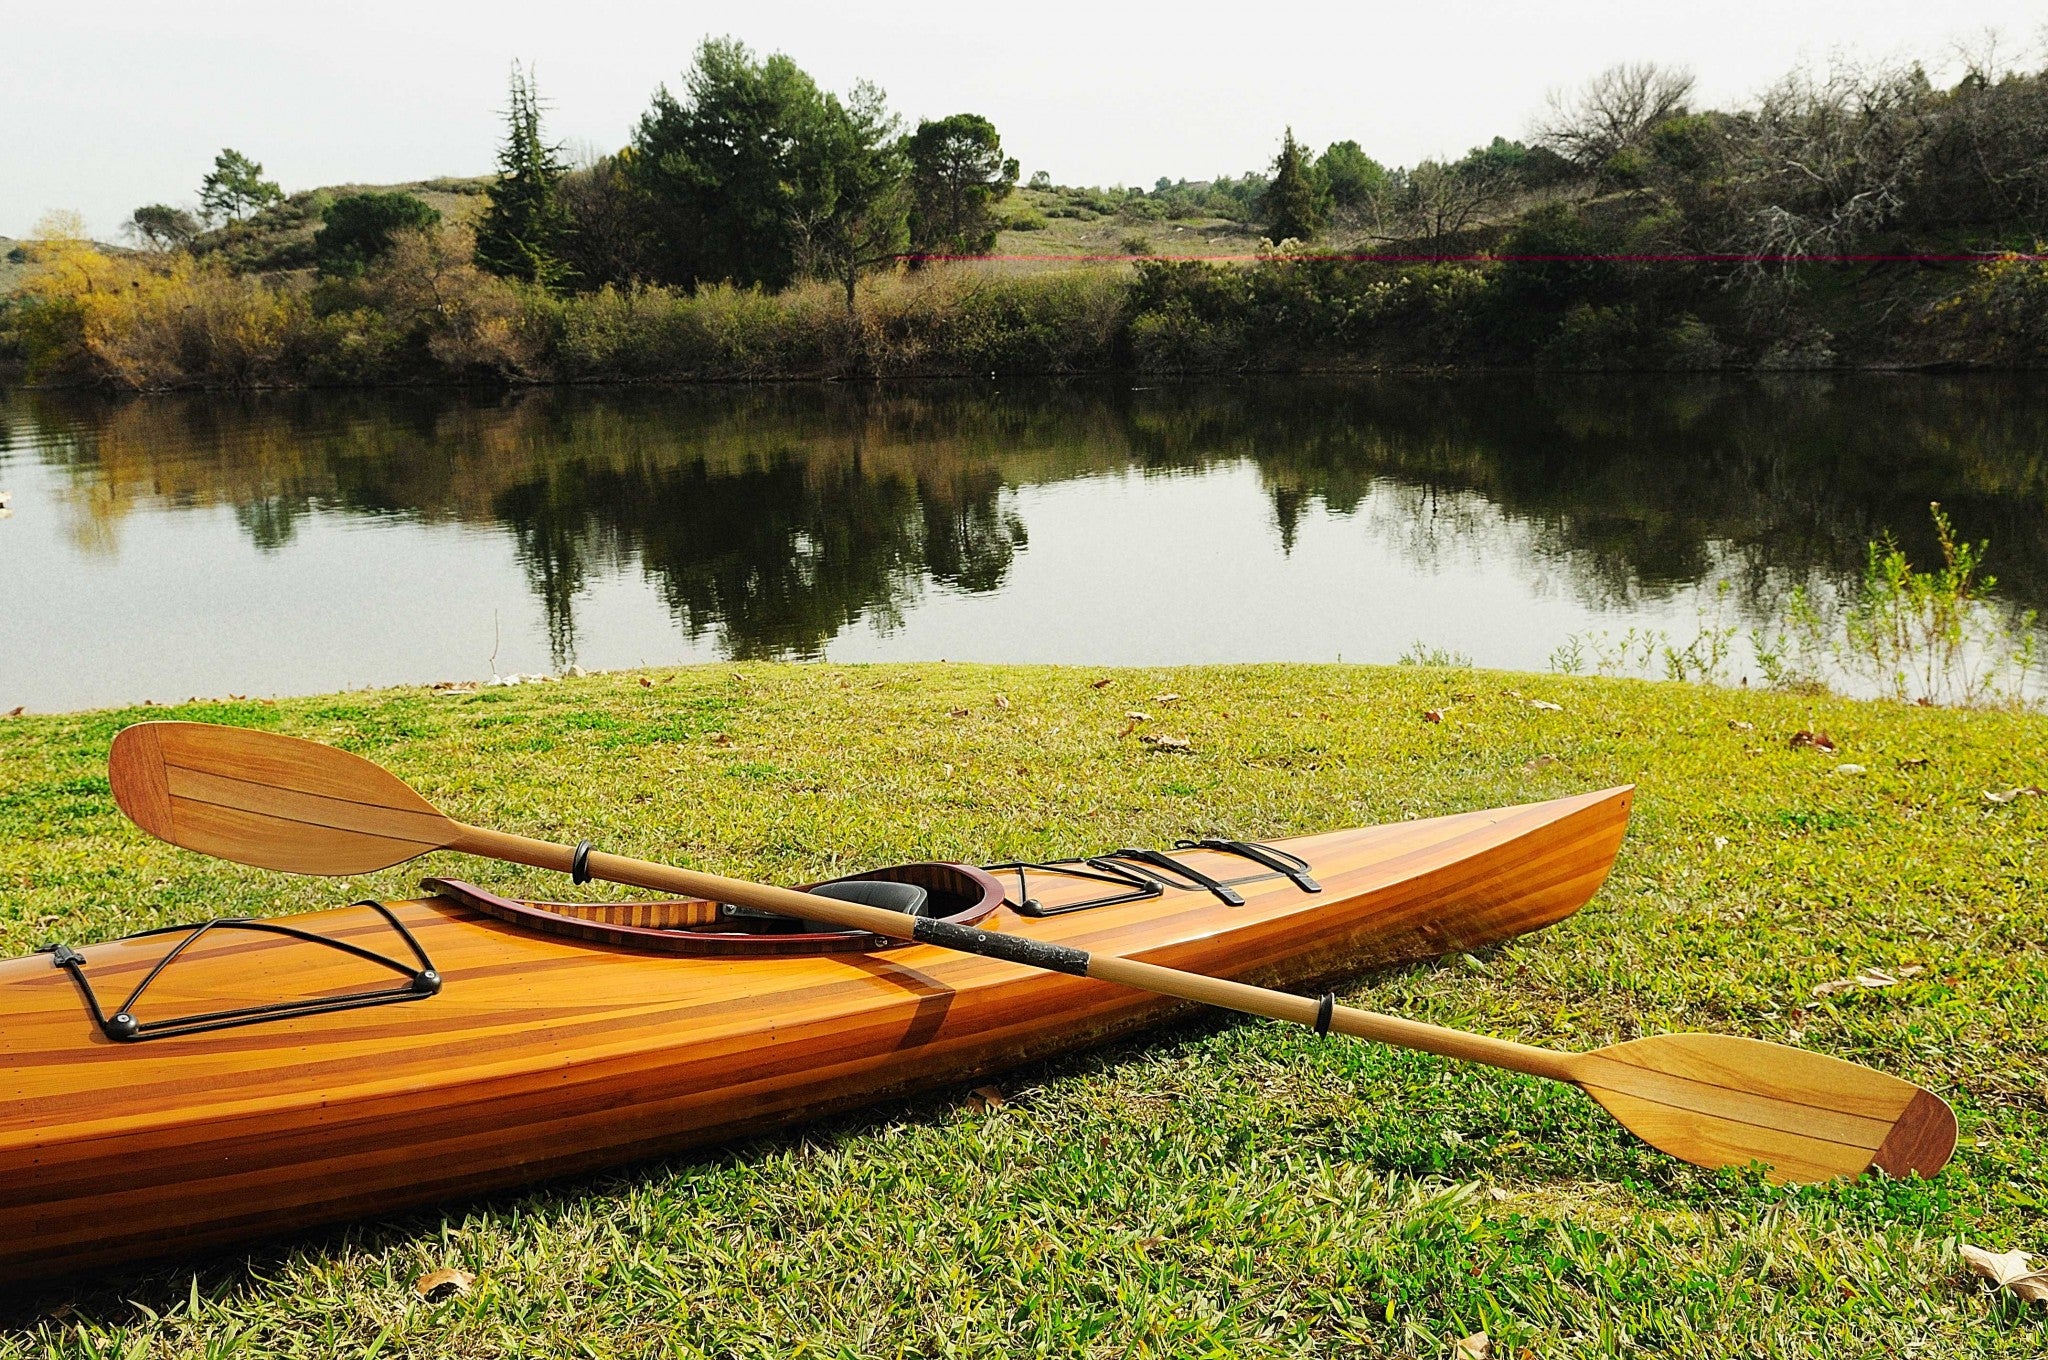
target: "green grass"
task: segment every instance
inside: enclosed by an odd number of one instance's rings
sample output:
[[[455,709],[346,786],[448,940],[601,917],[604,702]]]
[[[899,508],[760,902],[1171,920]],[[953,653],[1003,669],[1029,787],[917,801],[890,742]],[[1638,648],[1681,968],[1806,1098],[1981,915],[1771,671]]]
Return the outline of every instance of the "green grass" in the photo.
[[[1799,1043],[1929,1083],[1957,1106],[1964,1146],[1937,1181],[1773,1190],[1753,1177],[1708,1175],[1644,1149],[1570,1088],[1277,1026],[1222,1017],[999,1079],[1008,1103],[979,1110],[957,1092],[698,1156],[321,1234],[183,1268],[122,1276],[15,1305],[0,1332],[0,1355],[1311,1355],[1445,1357],[1454,1338],[1485,1329],[1503,1356],[2038,1356],[2048,1344],[2048,1314],[1993,1295],[1961,1268],[1955,1244],[2048,1249],[2046,798],[1988,803],[1984,790],[2048,783],[2048,719],[1645,683],[1430,668],[1274,667],[1143,671],[739,665],[609,676],[445,699],[419,690],[0,721],[0,945],[17,954],[56,936],[76,943],[208,913],[293,910],[406,891],[435,861],[349,883],[309,882],[207,861],[145,840],[110,805],[101,762],[120,725],[169,714],[275,728],[348,746],[390,766],[455,815],[487,825],[785,881],[896,857],[1040,856],[1215,831],[1265,837],[1474,808],[1636,781],[1642,793],[1613,879],[1577,918],[1496,950],[1360,979],[1345,1000],[1530,1041],[1591,1046],[1654,1030],[1709,1029]],[[1813,997],[1822,980],[1919,963],[1927,971],[1888,989]],[[415,1298],[411,1281],[442,1264],[475,1272],[475,1291],[435,1305]],[[1193,751],[1155,754],[1121,732],[1132,707]],[[488,883],[559,889],[543,876],[471,865]],[[1787,745],[1810,724],[1841,744],[1835,757]]]

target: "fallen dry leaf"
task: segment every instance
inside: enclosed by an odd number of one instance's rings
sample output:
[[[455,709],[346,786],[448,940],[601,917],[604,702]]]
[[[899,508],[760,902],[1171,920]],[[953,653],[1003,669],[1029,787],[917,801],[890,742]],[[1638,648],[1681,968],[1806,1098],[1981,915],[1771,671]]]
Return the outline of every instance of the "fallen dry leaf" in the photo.
[[[1851,776],[1861,775],[1867,772],[1866,767],[1861,764],[1846,762],[1834,767],[1832,773],[1836,775]]]
[[[1158,751],[1184,752],[1192,750],[1190,740],[1183,737],[1166,735],[1146,734],[1140,738],[1142,743]]]
[[[1525,701],[1528,707],[1541,711],[1562,711],[1563,705],[1538,699],[1530,699]]]
[[[1900,758],[1897,765],[1902,769],[1915,769],[1927,766],[1932,758],[1921,756],[1919,757]]]
[[[430,1302],[437,1302],[450,1297],[468,1293],[474,1281],[474,1276],[458,1268],[446,1267],[422,1275],[415,1281],[414,1290],[418,1296]]]
[[[1714,848],[1717,852],[1726,848],[1730,844],[1730,840],[1727,836],[1717,835],[1714,839],[1713,844]]]
[[[970,710],[963,707],[954,707],[949,710],[949,715],[954,718],[967,718],[970,714]]]
[[[1824,752],[1833,752],[1838,749],[1834,741],[1824,730],[1802,729],[1791,736],[1788,743],[1793,749],[1810,748]]]
[[[1139,723],[1150,721],[1150,714],[1140,711],[1132,710],[1126,712],[1124,716],[1129,720],[1135,723]]]
[[[1453,1353],[1456,1360],[1491,1360],[1493,1353],[1492,1343],[1487,1333],[1481,1332],[1466,1336],[1457,1342]]]
[[[728,747],[732,744],[732,740],[729,735],[723,732],[713,733],[710,739],[714,745],[721,747]]]
[[[2016,1250],[1996,1254],[1964,1243],[1960,1248],[1963,1258],[1975,1273],[1994,1282],[1997,1286],[2029,1302],[2048,1303],[2048,1270],[2034,1270],[2028,1251]]]
[[[1444,712],[1438,708],[1425,711],[1422,715],[1424,721],[1430,723],[1441,723],[1444,719]]]
[[[18,705],[7,712],[5,716],[10,717],[17,717],[22,715],[25,710],[25,706]]]
[[[1925,972],[1923,965],[1908,965],[1899,969],[1896,974],[1877,968],[1866,968],[1851,977],[1831,980],[1813,987],[1813,996],[1822,997],[1859,988],[1874,989],[1889,987]]]
[[[1165,705],[1181,701],[1182,695],[1173,692],[1152,695],[1152,701],[1158,704]]]
[[[1010,701],[1003,695],[999,693],[994,696],[994,705],[999,709],[1006,710],[1010,708]]]
[[[2023,797],[2035,797],[2044,796],[2044,790],[2039,786],[2014,787],[2001,791],[1985,790],[1983,796],[1987,801],[1997,805],[2009,804]]]
[[[1113,677],[1104,677],[1090,682],[1090,687],[1094,689],[1102,689],[1112,683]]]
[[[1004,1107],[1007,1103],[1007,1098],[1004,1092],[992,1085],[984,1085],[969,1092],[966,1102],[968,1108],[973,1112],[980,1113]]]
[[[1559,758],[1550,754],[1541,754],[1524,763],[1520,768],[1525,773],[1532,773],[1538,770],[1560,763]]]
[[[1755,731],[1755,723],[1741,720],[1729,720],[1728,726],[1731,730],[1740,731]]]
[[[654,683],[650,678],[642,677],[639,681],[640,686],[646,688],[652,688]]]

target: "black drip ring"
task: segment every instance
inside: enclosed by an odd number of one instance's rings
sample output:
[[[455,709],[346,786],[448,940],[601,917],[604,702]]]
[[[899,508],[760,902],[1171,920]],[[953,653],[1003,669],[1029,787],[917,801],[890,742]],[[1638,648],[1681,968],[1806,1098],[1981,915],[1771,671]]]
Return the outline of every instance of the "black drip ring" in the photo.
[[[588,858],[594,844],[588,839],[579,841],[574,850],[570,870],[573,884],[581,885],[590,881],[591,877],[588,867]]]
[[[1314,1027],[1318,1035],[1326,1037],[1329,1033],[1336,1001],[1335,992],[1327,992],[1321,997]]]

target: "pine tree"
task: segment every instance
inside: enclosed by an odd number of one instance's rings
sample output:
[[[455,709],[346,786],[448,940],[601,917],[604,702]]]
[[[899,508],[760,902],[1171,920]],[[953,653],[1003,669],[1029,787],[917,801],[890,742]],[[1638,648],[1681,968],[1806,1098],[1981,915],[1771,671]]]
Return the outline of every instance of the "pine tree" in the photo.
[[[513,64],[507,113],[507,139],[498,156],[498,177],[487,189],[488,205],[478,225],[475,252],[476,262],[488,272],[553,288],[565,281],[566,270],[561,261],[560,246],[565,227],[559,191],[565,170],[558,147],[545,143],[541,129],[541,105],[534,80]]]
[[[1306,242],[1315,238],[1323,223],[1323,191],[1308,160],[1288,127],[1281,152],[1274,162],[1274,176],[1264,196],[1264,210],[1270,238],[1276,242],[1292,239]]]

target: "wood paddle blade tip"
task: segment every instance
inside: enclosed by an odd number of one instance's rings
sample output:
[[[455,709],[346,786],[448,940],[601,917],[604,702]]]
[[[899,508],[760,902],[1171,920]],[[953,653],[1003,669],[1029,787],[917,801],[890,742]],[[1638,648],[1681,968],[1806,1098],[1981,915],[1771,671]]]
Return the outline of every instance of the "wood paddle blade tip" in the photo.
[[[1875,1165],[1897,1176],[1912,1170],[1930,1176],[1946,1163],[1955,1143],[1955,1121],[1947,1106],[1925,1090],[1896,1077],[1831,1056],[1735,1036],[1677,1033],[1629,1041],[1573,1058],[1571,1077],[1638,1137],[1665,1152],[1711,1169],[1767,1165],[1772,1181],[1807,1183],[1859,1176]]]
[[[112,794],[120,810],[141,829],[162,840],[175,841],[170,800],[157,723],[142,723],[129,726],[116,734],[109,753],[109,778]]]
[[[1914,1096],[1872,1158],[1872,1166],[1898,1179],[1913,1173],[1927,1179],[1939,1172],[1950,1160],[1957,1144],[1959,1131],[1956,1117],[1947,1102],[1923,1088]]]
[[[109,755],[109,782],[121,810],[147,832],[178,846],[262,868],[319,875],[348,875],[377,871],[448,844],[460,830],[397,777],[361,757],[314,742],[263,731],[179,721],[133,725],[118,735]]]

